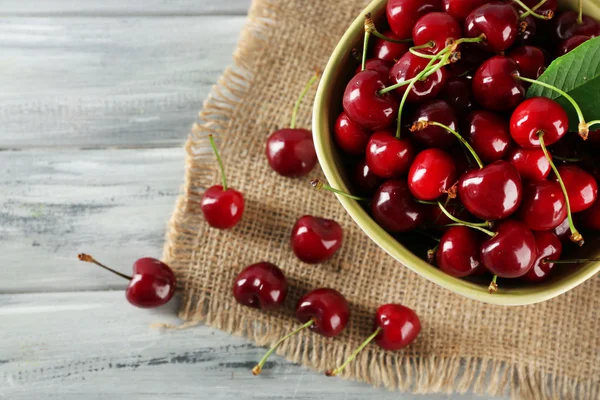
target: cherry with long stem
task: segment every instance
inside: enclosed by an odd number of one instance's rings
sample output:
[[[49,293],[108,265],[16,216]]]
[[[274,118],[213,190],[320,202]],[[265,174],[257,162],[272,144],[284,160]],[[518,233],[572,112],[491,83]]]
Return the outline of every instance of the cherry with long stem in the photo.
[[[326,371],[326,375],[331,377],[337,375],[345,369],[347,365],[351,363],[362,350],[377,337],[382,330],[382,328],[378,327],[360,346],[356,348],[354,352],[348,357],[342,365],[332,370]]]
[[[320,76],[320,71],[317,70],[315,73],[307,83],[303,89],[294,106],[292,113],[291,121],[290,126],[291,129],[295,129],[296,125],[297,115],[301,104],[303,99],[314,84],[318,80]]]
[[[115,270],[102,264],[96,260],[91,256],[87,254],[81,253],[82,254],[78,254],[78,259],[83,262],[92,263],[121,277],[130,281],[134,278],[132,277],[122,273]]]

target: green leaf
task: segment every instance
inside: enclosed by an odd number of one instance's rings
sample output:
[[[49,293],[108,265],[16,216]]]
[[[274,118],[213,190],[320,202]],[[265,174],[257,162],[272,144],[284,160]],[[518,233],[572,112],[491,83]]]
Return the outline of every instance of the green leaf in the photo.
[[[565,91],[577,102],[583,113],[585,120],[588,121],[600,119],[600,36],[586,42],[567,54],[556,59],[537,80],[547,83]],[[542,96],[557,100],[568,113],[570,122],[570,130],[577,132],[578,118],[572,105],[563,96],[552,90],[533,83],[527,93],[527,97]]]

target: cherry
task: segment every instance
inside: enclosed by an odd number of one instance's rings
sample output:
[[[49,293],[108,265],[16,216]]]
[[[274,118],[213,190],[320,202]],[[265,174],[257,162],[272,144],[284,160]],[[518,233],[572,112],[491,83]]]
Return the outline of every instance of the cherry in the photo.
[[[450,275],[456,277],[465,277],[471,275],[481,267],[480,255],[479,252],[483,239],[480,233],[465,226],[456,226],[448,229],[441,238],[438,249],[436,253],[436,263],[441,270]]]
[[[462,77],[469,78],[469,83],[474,73],[483,62],[495,55],[495,54],[482,49],[476,45],[478,43],[467,43],[460,43],[460,59],[446,66],[446,68],[450,76],[455,77]],[[469,91],[471,86],[469,85]]]
[[[339,147],[348,154],[357,155],[364,153],[371,134],[371,132],[363,128],[358,124],[350,119],[344,111],[339,116],[334,126],[334,137]]]
[[[400,139],[396,138],[395,133],[389,130],[375,132],[371,137],[367,145],[366,156],[366,161],[369,168],[375,175],[386,179],[400,177],[407,173],[414,158],[415,151],[411,143],[408,139]]]
[[[591,174],[577,166],[569,164],[570,165],[562,165],[557,167],[560,176],[565,186],[568,196],[571,208],[571,212],[575,213],[583,211],[591,207],[598,197],[598,185],[595,179]]]
[[[201,201],[201,209],[205,219],[211,227],[219,229],[229,229],[235,226],[242,218],[245,206],[245,202],[242,193],[231,188],[228,188],[225,174],[223,164],[217,149],[212,135],[209,135],[210,142],[217,159],[219,167],[221,171],[222,185],[214,185],[207,189],[204,194]]]
[[[378,93],[386,87],[387,78],[375,71],[368,70],[364,70],[353,77],[348,84],[343,95],[343,107],[346,113],[351,119],[367,129],[372,130],[384,129],[389,126],[395,121],[399,106],[399,102],[395,94],[391,92],[383,94]]]
[[[400,60],[394,65],[390,71],[389,80],[391,84],[406,82],[415,77],[429,65],[430,60],[408,52],[400,58]],[[436,97],[443,87],[448,75],[444,66],[425,79],[417,81],[410,90],[407,99],[408,102],[421,102]],[[395,89],[398,94],[402,95],[406,92],[408,84]],[[420,51],[427,54],[427,48]]]
[[[440,94],[440,98],[446,102],[454,110],[456,115],[461,118],[465,117],[472,110],[474,105],[473,102],[471,88],[471,81],[465,77],[457,77],[448,79]],[[439,121],[450,126],[447,122]]]
[[[133,265],[133,276],[129,276],[121,273],[102,264],[89,255],[83,253],[78,255],[79,260],[95,264],[121,277],[130,281],[126,291],[126,299],[133,305],[142,308],[154,308],[165,304],[173,297],[176,287],[176,278],[171,268],[164,263],[154,258],[142,258],[137,260]]]
[[[435,45],[430,49],[435,55],[446,47],[448,40],[456,40],[462,37],[462,29],[458,22],[451,16],[444,12],[432,12],[422,16],[414,26],[412,35],[415,46],[422,46],[431,42]]]
[[[290,333],[278,340],[267,352],[257,365],[252,370],[253,375],[260,374],[268,358],[276,349],[279,345],[292,336],[307,328],[325,337],[334,337],[340,334],[347,324],[350,314],[349,306],[347,301],[342,294],[333,289],[327,288],[319,288],[305,294],[299,301],[296,306],[296,317],[302,325]]]
[[[506,50],[514,43],[518,35],[519,29],[519,16],[516,10],[509,4],[501,2],[492,2],[483,5],[473,10],[467,17],[465,21],[464,31],[467,37],[474,38],[481,35],[485,35],[486,40],[480,44],[481,47],[496,53]]]
[[[457,177],[457,172],[453,158],[447,153],[438,149],[433,148],[424,150],[417,155],[410,168],[408,176],[408,182],[410,191],[417,199],[426,201],[435,200],[443,194],[448,192],[452,186],[456,183]]]
[[[542,149],[540,148],[522,148],[515,146],[509,151],[507,158],[515,167],[523,180],[539,181],[547,178],[551,170],[550,162],[546,158]]]
[[[501,56],[495,56],[483,63],[476,72],[473,78],[473,93],[477,102],[487,109],[498,111],[510,111],[523,101],[525,90],[522,84],[516,79],[519,75],[519,71],[517,63],[513,60],[507,57]]]
[[[441,11],[441,7],[440,0],[388,0],[386,8],[386,13],[388,22],[391,29],[398,37],[405,38],[411,37],[412,29],[419,18],[428,13],[436,11]]]
[[[522,76],[532,79],[537,79],[544,71],[546,62],[544,53],[540,48],[532,46],[522,46],[514,49],[507,55],[516,62],[519,67],[520,72]]]
[[[523,19],[521,24],[519,34],[516,43],[523,45],[532,45],[536,44],[538,37],[543,35],[538,35],[538,20],[531,15],[530,15]]]
[[[374,41],[370,52],[372,57],[382,60],[391,62],[395,62],[407,52],[409,48],[409,44],[405,43],[397,43],[386,40],[377,37]],[[391,31],[387,31],[382,33],[385,37],[397,40],[404,39],[403,37],[400,37]]]
[[[384,180],[379,177],[371,170],[366,162],[366,158],[358,162],[354,169],[352,182],[357,190],[359,194],[369,196],[373,195],[374,193]]]
[[[420,121],[428,122],[433,121],[439,122],[455,130],[457,129],[457,118],[452,108],[447,102],[438,99],[434,99],[420,105],[416,110],[412,119],[413,124]],[[411,136],[414,141],[424,146],[430,147],[446,148],[457,142],[455,137],[445,129],[437,126],[429,126],[417,132],[413,132]]]
[[[365,69],[375,71],[379,73],[385,77],[389,76],[389,72],[394,63],[391,61],[386,61],[379,59],[374,58],[366,60]],[[362,71],[362,66],[358,66],[355,72],[355,75]]]
[[[548,261],[559,259],[562,252],[562,245],[560,240],[554,233],[547,231],[543,231],[539,232],[534,232],[537,248],[537,255],[532,268],[521,278],[528,282],[538,283],[547,279],[554,265],[554,263]]]
[[[569,52],[575,49],[586,42],[591,39],[591,36],[577,35],[571,37],[566,40],[563,40],[558,47],[556,54],[557,57],[563,56]]]
[[[390,232],[407,232],[413,230],[424,222],[426,218],[426,209],[423,205],[416,202],[412,196],[407,182],[403,180],[389,180],[382,184],[373,197],[371,205],[371,209],[373,217],[382,228]]]
[[[477,217],[486,220],[496,220],[506,218],[516,211],[521,203],[522,195],[522,186],[521,179],[518,172],[514,166],[509,162],[501,160],[493,163],[479,170],[473,170],[464,175],[459,181],[458,190],[458,195],[461,201],[468,211]]]
[[[599,230],[600,232],[600,201],[596,200],[590,207],[585,210],[579,215],[582,226],[588,229]]]
[[[484,162],[489,163],[497,161],[503,158],[508,151],[511,141],[508,123],[505,119],[498,115],[488,111],[480,110],[471,113],[465,120],[463,132],[465,133],[465,137]]]
[[[567,114],[559,103],[546,97],[535,97],[526,100],[519,105],[512,114],[510,122],[510,132],[513,138],[521,147],[528,148],[541,147],[540,135],[543,134],[544,144],[548,146],[560,140],[568,131],[569,122]]]
[[[442,0],[445,11],[453,17],[458,20],[463,20],[467,18],[472,11],[489,2],[489,0]]]
[[[343,231],[340,225],[336,221],[307,215],[305,215],[297,220],[292,230],[291,239],[291,245],[295,255],[303,262],[312,264],[325,262],[333,256],[342,245],[343,235]]]
[[[326,372],[326,376],[335,376],[342,372],[346,367],[370,342],[375,341],[383,350],[393,351],[401,349],[412,343],[421,331],[421,324],[419,319],[415,312],[409,308],[399,304],[384,304],[377,309],[374,322],[374,331],[349,357],[340,367]]]
[[[565,40],[577,35],[580,35],[594,37],[599,35],[599,30],[600,28],[598,22],[589,16],[579,14],[574,11],[563,11],[558,17],[554,19],[554,35],[560,40]]]
[[[571,232],[570,231],[570,225],[569,220],[570,219],[566,218],[561,222],[561,224],[552,230],[552,234],[553,233],[559,238],[561,242],[568,242],[570,239]],[[581,215],[585,213],[585,212],[581,214],[579,215]]]
[[[527,183],[523,186],[523,198],[521,206],[518,213],[519,217],[531,230],[538,231],[550,230],[555,228],[561,224],[567,216],[566,202],[560,186],[557,182],[545,180],[541,180]]]
[[[267,262],[260,262],[251,265],[242,270],[238,275],[235,280],[233,288],[233,295],[237,302],[243,305],[254,308],[268,310],[272,310],[277,308],[283,304],[287,295],[288,288],[286,279],[282,271],[274,264]]]

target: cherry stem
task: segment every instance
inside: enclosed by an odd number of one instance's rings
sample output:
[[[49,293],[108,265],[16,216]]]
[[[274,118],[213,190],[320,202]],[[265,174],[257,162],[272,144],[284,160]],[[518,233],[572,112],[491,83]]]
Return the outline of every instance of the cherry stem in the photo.
[[[379,327],[359,346],[355,350],[341,366],[333,370],[326,371],[326,376],[336,376],[346,368],[349,363],[353,361],[360,352],[371,342],[375,339],[382,329]]]
[[[411,43],[413,38],[403,39],[396,39],[390,38],[382,34],[377,30],[373,21],[371,17],[371,13],[365,14],[364,28],[366,33],[372,34],[377,37],[385,41],[393,43]]]
[[[594,125],[600,124],[600,120],[594,120],[589,122],[588,123],[588,127],[590,127]]]
[[[400,82],[385,88],[379,91],[377,94],[382,95],[392,91],[398,88],[408,85],[417,80],[419,75],[415,76],[415,77],[405,81]],[[428,72],[432,70],[428,67],[432,66],[434,61],[440,58],[447,50],[445,49],[433,57],[431,62],[427,65],[423,71]],[[437,65],[433,67],[434,69]]]
[[[536,84],[552,90],[556,92],[562,96],[570,102],[573,106],[577,114],[579,121],[579,135],[583,138],[581,139],[587,140],[589,132],[589,124],[585,122],[585,119],[581,110],[576,101],[568,94],[562,90],[555,87],[547,83],[516,75],[516,78],[529,83]]]
[[[367,54],[370,35],[371,33],[367,31],[365,31],[364,41],[363,46],[363,50],[361,66],[361,71],[364,71],[366,67]]]
[[[435,264],[435,257],[437,252],[439,248],[439,243],[432,249],[427,250],[427,259],[428,263],[433,264]]]
[[[553,160],[557,160],[565,162],[579,162],[583,161],[583,158],[579,157],[563,157],[555,155],[552,155]]]
[[[498,287],[497,280],[498,276],[496,275],[494,275],[491,282],[488,287],[488,291],[491,295],[492,294],[498,291]]]
[[[217,160],[221,174],[222,181],[223,191],[226,191],[228,187],[227,186],[227,182],[223,163],[219,153],[212,134],[209,135],[209,140],[212,148]]]
[[[303,89],[294,106],[291,119],[290,128],[293,129],[296,127],[297,113],[298,115],[299,108],[303,99],[306,95],[314,83],[318,80],[321,72],[317,70],[315,73],[307,83]]]
[[[521,15],[521,19],[524,19],[536,11],[543,5],[548,1],[546,0],[541,0],[540,2],[530,9],[525,12]]]
[[[552,18],[554,14],[551,10],[547,11],[546,15],[539,14],[535,12],[524,3],[520,0],[514,0],[512,1],[516,3],[529,13],[528,15],[530,15],[536,18],[541,19],[548,20]],[[521,15],[520,19],[522,19],[526,18]]]
[[[542,264],[577,264],[589,262],[595,262],[600,261],[600,258],[584,259],[561,260],[553,260],[546,258],[541,261]]]
[[[583,23],[583,0],[579,0],[578,5],[578,14],[577,23],[580,25],[584,24]]]
[[[102,264],[97,261],[91,256],[87,254],[82,253],[78,255],[78,260],[82,261],[95,264],[100,267],[113,273],[123,278],[128,280],[132,280],[132,277],[125,274],[119,272]]]
[[[279,339],[267,352],[256,366],[252,370],[252,374],[256,376],[260,374],[268,358],[276,349],[279,345],[292,336],[307,328],[311,327],[315,322],[314,318],[307,322],[296,329],[290,333]]]
[[[353,195],[350,194],[325,184],[319,179],[314,179],[312,180],[311,181],[311,185],[318,190],[319,190],[323,189],[343,196],[349,198],[359,201],[365,202],[369,202],[370,200],[366,198]]]
[[[431,41],[427,43],[422,45],[410,47],[408,51],[415,55],[422,58],[433,59],[437,58],[438,55],[433,55],[421,53],[416,50],[418,50],[428,48],[432,48],[435,46],[435,42]]]
[[[544,132],[538,132],[538,136],[540,143],[541,148],[552,169],[555,174],[565,198],[567,210],[567,215],[570,229],[571,233],[571,240],[581,246],[585,243],[582,236],[577,230],[573,221],[569,197],[565,186],[563,180],[550,155],[546,147],[544,139]]]
[[[473,223],[461,220],[452,215],[439,201],[438,206],[441,210],[450,220],[454,221],[457,225],[452,224],[446,225],[459,226],[464,226],[480,230],[481,231],[492,237],[496,237],[496,233],[484,228],[490,226],[489,222],[479,223]]]

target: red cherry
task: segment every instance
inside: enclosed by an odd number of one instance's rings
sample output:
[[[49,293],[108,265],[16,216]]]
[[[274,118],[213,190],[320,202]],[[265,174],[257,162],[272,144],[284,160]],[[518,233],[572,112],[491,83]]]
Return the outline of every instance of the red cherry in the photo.
[[[357,155],[364,153],[371,134],[371,132],[363,128],[358,124],[350,119],[344,111],[339,116],[334,126],[334,137],[339,147],[348,154]]]
[[[405,43],[396,43],[385,40],[376,37],[372,45],[370,53],[374,58],[391,62],[395,62],[407,52],[409,48],[409,44]],[[405,39],[405,37],[400,37],[391,31],[385,31],[381,33],[386,37],[397,40]]]
[[[494,220],[503,219],[509,216],[517,210],[521,202],[522,196],[522,183],[518,172],[512,164],[506,161],[497,161],[487,166],[482,169],[470,171],[460,179],[458,187],[458,195],[461,201],[470,213],[479,218],[486,220]]]
[[[541,146],[539,134],[543,132],[545,145],[548,146],[558,141],[567,133],[569,124],[568,117],[561,105],[555,101],[544,97],[535,97],[526,100],[517,107],[511,116],[510,125],[510,132],[513,138],[521,147],[528,148],[533,148]]]
[[[583,15],[582,20],[582,24],[578,23],[578,13],[574,11],[563,11],[558,17],[554,18],[554,35],[560,40],[565,40],[577,35],[580,35],[594,37],[598,36],[600,28],[598,22],[589,16]]]
[[[523,198],[521,206],[518,213],[519,217],[531,230],[538,231],[550,230],[555,228],[560,225],[567,216],[566,202],[560,186],[557,182],[544,180],[529,182],[523,185]]]
[[[598,185],[594,177],[586,171],[575,165],[570,164],[568,165],[562,165],[557,167],[559,173],[565,185],[571,208],[571,212],[575,213],[583,211],[591,207],[598,197]]]
[[[373,197],[371,204],[373,217],[382,228],[390,232],[407,232],[413,230],[424,222],[426,218],[426,209],[423,205],[416,202],[412,196],[406,181],[396,180],[389,180],[381,185]]]
[[[462,43],[460,46],[460,59],[446,66],[448,73],[451,77],[463,77],[468,79],[469,83],[474,73],[483,62],[495,55],[495,54],[487,51],[477,46],[477,43]],[[471,86],[469,85],[469,91]]]
[[[472,38],[478,37],[484,33],[486,39],[479,45],[485,49],[497,53],[508,49],[515,41],[518,35],[519,29],[519,16],[515,9],[510,5],[502,2],[493,2],[483,5],[472,11],[466,18],[464,30],[467,37]]]
[[[534,232],[537,248],[537,255],[532,268],[522,277],[525,281],[535,283],[541,282],[547,279],[555,263],[543,262],[546,260],[558,260],[562,252],[562,245],[560,240],[554,233],[547,231],[543,231],[541,232]]]
[[[534,17],[530,15],[522,20],[518,37],[516,43],[523,45],[535,45],[541,35],[541,32],[538,36],[538,23],[539,20]],[[521,12],[518,13],[521,14]]]
[[[467,139],[481,159],[486,163],[490,163],[502,159],[508,151],[511,141],[508,123],[505,119],[498,115],[488,111],[480,110],[471,113],[465,120],[463,132],[465,139]]]
[[[288,177],[299,177],[307,175],[315,166],[317,159],[311,132],[305,129],[282,129],[271,134],[267,140],[266,150],[266,154],[269,164],[274,171],[283,176]]]
[[[364,195],[369,196],[373,195],[374,193],[384,180],[377,176],[368,166],[365,158],[357,163],[354,169],[352,182],[360,195]]]
[[[312,320],[314,321],[310,328],[313,331],[325,337],[334,337],[340,334],[345,327],[348,321],[350,313],[348,302],[341,293],[333,289],[327,288],[320,288],[307,293],[298,302],[296,308],[296,318],[302,323],[306,323]]]
[[[412,32],[412,28],[420,17],[428,13],[435,11],[441,11],[441,7],[440,0],[390,0],[387,2],[386,11],[387,19],[390,27],[399,38],[409,38]]]
[[[456,169],[453,158],[447,153],[439,149],[431,148],[423,151],[418,154],[412,164],[409,171],[408,178],[409,188],[414,197],[418,199],[428,201],[436,199],[446,192],[456,183],[457,177]]]
[[[153,308],[161,306],[165,304],[173,297],[176,287],[176,278],[171,268],[159,260],[152,258],[142,258],[137,260],[133,265],[133,277],[123,274],[100,263],[90,256],[82,253],[77,256],[79,260],[95,264],[123,278],[129,280],[129,284],[126,290],[126,299],[133,305],[142,308]]]
[[[243,305],[254,308],[269,310],[276,309],[282,305],[287,295],[287,281],[282,271],[274,264],[267,262],[260,262],[247,267],[239,273],[235,280],[233,288],[233,295],[237,302]]]
[[[564,55],[573,50],[582,44],[591,39],[590,36],[581,35],[577,35],[569,38],[561,42],[557,50],[557,57]]]
[[[370,70],[375,71],[379,73],[385,77],[389,76],[389,72],[394,63],[394,62],[390,61],[386,61],[379,59],[373,58],[367,60],[365,64],[365,70]],[[362,71],[362,67],[358,66],[355,72],[355,75]]]
[[[570,242],[570,238],[571,234],[570,226],[568,218],[565,218],[561,223],[561,224],[552,230],[552,234],[553,233],[558,237],[561,242]],[[583,213],[579,215],[581,215],[585,213],[584,211]]]
[[[399,102],[394,92],[390,92],[383,94],[378,93],[385,88],[387,79],[375,71],[366,70],[359,73],[352,78],[346,87],[343,98],[343,106],[346,113],[351,119],[367,129],[374,130],[384,129],[392,124],[395,120],[398,112]]]
[[[507,158],[515,167],[523,180],[529,180],[536,181],[546,179],[551,171],[551,167],[541,148],[531,148],[526,149],[515,146],[510,151]]]
[[[422,81],[420,80],[415,83],[407,97],[407,102],[421,102],[436,97],[443,87],[448,75],[445,67],[443,67]],[[394,65],[390,71],[389,80],[392,85],[398,83],[407,81],[415,77],[426,68],[430,60],[413,54],[408,52]],[[403,95],[407,89],[408,84],[395,90],[398,95]],[[428,53],[427,49],[421,49],[421,53]]]
[[[245,206],[245,202],[242,193],[230,188],[224,190],[223,186],[219,185],[214,185],[206,190],[202,198],[201,207],[204,217],[207,222],[211,227],[219,229],[229,229],[235,226],[242,218]]]
[[[342,245],[343,235],[343,231],[340,225],[336,221],[307,215],[298,219],[292,230],[291,239],[291,246],[295,254],[301,261],[312,264],[325,262],[333,256]]]
[[[545,59],[545,55],[543,51],[537,47],[531,46],[522,46],[514,49],[507,55],[516,62],[519,67],[521,75],[527,78],[536,79],[544,72],[546,63]]]
[[[600,231],[600,201],[596,200],[591,206],[580,214],[579,215],[579,220],[584,227],[588,229],[596,230]]]
[[[440,94],[440,98],[448,103],[449,106],[454,110],[456,115],[461,118],[467,115],[472,110],[474,105],[473,103],[471,87],[471,80],[465,77],[456,77],[448,79]],[[451,126],[442,121],[439,121],[449,126]]]
[[[489,0],[442,0],[445,11],[453,17],[459,20],[465,20],[472,11],[489,2]]]
[[[434,99],[420,105],[415,112],[412,120],[413,122],[411,125],[419,121],[433,121],[441,123],[456,131],[457,129],[457,119],[453,110],[447,102],[438,99]],[[457,142],[455,136],[443,128],[436,126],[429,126],[425,128],[411,133],[411,136],[414,141],[426,147],[431,147],[446,148]]]
[[[435,55],[445,48],[448,40],[456,40],[462,37],[462,29],[458,22],[451,16],[444,12],[432,12],[422,16],[414,26],[412,34],[414,45],[419,46],[427,44],[430,42],[436,43],[431,50]]]
[[[519,221],[510,219],[500,223],[497,228],[495,236],[486,240],[482,245],[480,255],[483,265],[491,272],[499,277],[506,278],[516,278],[525,275],[530,269],[535,261],[537,251],[535,238],[531,230],[523,223]]]
[[[519,75],[518,66],[515,61],[507,57],[501,56],[495,56],[483,63],[476,72],[473,78],[473,93],[477,102],[487,109],[498,111],[510,111],[523,101],[525,90],[521,82],[516,79]]]
[[[373,133],[368,143],[366,153],[366,160],[367,164],[373,173],[382,178],[388,179],[402,176],[407,173],[414,158],[415,151],[411,143],[408,139],[397,139],[394,132],[387,130]]]
[[[448,229],[441,238],[438,249],[436,253],[436,263],[441,270],[450,275],[456,277],[465,277],[471,275],[481,267],[480,254],[480,249],[483,239],[482,234],[475,230],[464,226],[456,226]]]

